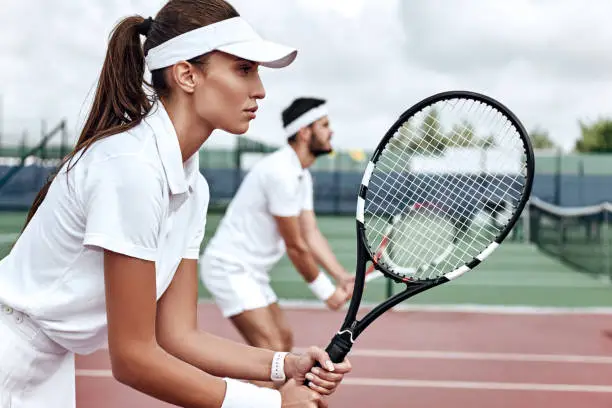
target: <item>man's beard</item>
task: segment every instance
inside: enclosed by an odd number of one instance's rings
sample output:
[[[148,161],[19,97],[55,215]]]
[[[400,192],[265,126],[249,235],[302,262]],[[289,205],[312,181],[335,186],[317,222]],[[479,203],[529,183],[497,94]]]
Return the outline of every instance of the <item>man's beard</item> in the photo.
[[[331,148],[324,147],[322,143],[317,139],[315,134],[313,132],[313,136],[309,144],[309,150],[311,154],[315,157],[317,157],[329,154],[334,150]]]

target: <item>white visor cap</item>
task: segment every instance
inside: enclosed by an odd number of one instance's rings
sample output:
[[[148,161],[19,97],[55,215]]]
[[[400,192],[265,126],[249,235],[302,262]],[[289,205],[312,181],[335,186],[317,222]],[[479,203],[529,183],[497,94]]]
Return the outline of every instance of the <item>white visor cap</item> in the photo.
[[[216,50],[258,63],[265,67],[276,68],[282,68],[291,64],[297,56],[297,49],[265,40],[259,36],[251,26],[242,17],[234,17],[184,33],[165,42],[149,50],[146,57],[147,66],[150,71],[170,66]]]

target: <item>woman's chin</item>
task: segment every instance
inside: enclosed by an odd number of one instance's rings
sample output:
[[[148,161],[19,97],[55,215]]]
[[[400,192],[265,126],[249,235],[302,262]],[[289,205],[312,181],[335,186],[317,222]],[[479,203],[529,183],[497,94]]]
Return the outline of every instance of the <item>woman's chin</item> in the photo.
[[[228,126],[222,129],[225,131],[232,134],[241,135],[245,133],[249,130],[250,125],[250,121],[246,121],[244,122],[238,123],[231,125],[233,126]]]

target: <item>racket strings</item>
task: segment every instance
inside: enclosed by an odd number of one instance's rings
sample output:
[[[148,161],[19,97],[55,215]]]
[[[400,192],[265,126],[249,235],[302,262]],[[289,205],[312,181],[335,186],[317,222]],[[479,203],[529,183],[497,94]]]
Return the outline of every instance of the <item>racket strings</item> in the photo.
[[[401,174],[396,181],[398,185],[402,186],[402,183],[405,183],[406,181],[404,178],[403,180]],[[508,189],[512,189],[512,185],[502,182],[502,186],[499,187],[501,192],[502,188],[502,187],[506,187]],[[390,154],[396,156],[395,159],[395,163],[397,163],[399,158],[396,154],[391,151]],[[514,189],[514,193],[519,196],[520,192],[518,189]],[[403,147],[404,147],[403,152],[409,147],[404,144]],[[389,168],[385,170],[393,171],[395,169]],[[428,127],[428,131],[429,130],[433,129],[430,127]],[[400,140],[399,144],[400,143],[405,143]],[[385,182],[385,180],[380,180],[381,182]],[[489,110],[491,110],[492,111],[493,110],[489,108]],[[400,130],[402,129],[404,128],[400,128]],[[406,169],[402,169],[402,171],[404,170]],[[482,195],[484,196],[484,192]],[[407,187],[410,188],[410,186]]]
[[[464,213],[459,215],[464,219],[468,219],[469,215]],[[462,222],[460,226],[460,229],[464,229],[467,223],[463,222]],[[464,145],[465,144],[461,141],[456,142],[460,145]],[[453,204],[457,204],[456,200],[451,200],[452,205]],[[455,197],[460,196],[461,193],[465,193],[465,191],[462,191]],[[446,195],[446,192],[442,190],[442,195]],[[476,248],[469,248],[464,252],[469,252],[469,249],[474,249]],[[469,190],[472,186],[467,185],[467,189]],[[455,140],[460,140],[460,137],[455,137]],[[475,197],[479,196],[478,195],[478,191],[476,191]],[[452,132],[455,136],[458,132]],[[484,240],[485,243],[489,240]],[[432,128],[430,127],[427,129],[429,130]],[[480,197],[481,199],[485,197]],[[453,135],[450,136],[453,137]],[[485,194],[480,194],[483,195]]]
[[[476,101],[461,99],[440,102],[426,113],[422,112],[401,126],[380,156],[370,179],[365,208],[366,236],[373,254],[382,251],[382,259],[390,264],[391,268],[414,274],[414,279],[431,279],[448,272],[470,260],[492,242],[513,213],[505,207],[515,205],[521,194],[526,168],[522,142],[511,122],[496,109]],[[491,154],[488,161],[496,167],[507,162],[522,160],[514,174],[497,174],[496,168],[489,172],[482,163],[479,171],[439,172],[435,174],[411,169],[412,160],[429,152],[430,156],[443,155],[446,149],[466,147],[475,144],[483,151]],[[456,248],[435,268],[422,268],[448,250],[450,244]],[[407,208],[416,203],[434,203],[432,207],[419,209],[418,216],[407,214]],[[390,227],[389,217],[403,215],[400,222]],[[450,133],[442,133],[442,122],[452,124]],[[476,131],[486,129],[486,138],[476,137]],[[484,220],[475,225],[477,215]],[[420,120],[422,125],[417,129],[415,124]],[[380,247],[384,241],[386,249]]]
[[[406,187],[406,178],[402,179],[402,175],[403,174],[399,173],[399,177],[395,180],[399,186]],[[442,194],[446,192],[439,188],[445,186],[440,183],[440,185],[434,186],[427,186],[433,188],[433,187],[437,188],[439,193]],[[424,123],[428,132],[433,129],[430,125],[429,127],[425,121]],[[409,146],[403,145],[402,153],[405,153]],[[394,163],[394,167],[399,162],[398,157],[395,157]],[[397,169],[392,168],[388,168],[385,170],[392,171]],[[380,179],[381,183],[385,183],[388,181]],[[448,190],[451,187],[452,183],[448,183]],[[403,172],[407,169],[405,167],[400,170]],[[428,179],[432,182],[437,182],[433,179]],[[410,189],[411,185],[408,185],[407,188]],[[386,165],[382,162],[382,166]],[[394,210],[398,210],[397,206]],[[399,129],[406,129],[403,127]],[[401,140],[400,143],[404,143]],[[393,154],[395,153],[390,153]],[[394,187],[396,186],[391,186]]]
[[[404,234],[406,233],[405,231]]]
[[[427,265],[434,260],[437,254],[429,249],[432,245],[437,245],[441,242],[451,243],[453,238],[451,221],[438,211],[430,209],[420,208],[400,218],[389,232],[391,238],[389,247],[390,255],[384,258],[390,258],[395,263],[399,259],[402,265],[415,264],[420,261]],[[415,249],[407,253],[402,249],[408,244]],[[400,242],[403,244],[397,247],[398,254],[396,256],[396,242]],[[435,218],[437,222],[431,225],[431,220]],[[422,233],[427,230],[427,235]],[[422,244],[427,242],[427,246]]]
[[[455,238],[455,235],[460,235],[452,229],[459,231],[466,229],[468,225],[467,221],[460,221],[467,218],[469,214],[459,214],[459,217],[455,216],[456,221],[454,225],[449,222],[452,218],[440,208],[438,211],[430,213],[428,217],[430,222],[437,217],[436,223],[432,224],[426,229],[422,227],[423,222],[418,223],[411,217],[405,217],[400,227],[393,228],[385,234],[378,233],[387,237],[392,234],[391,245],[399,243],[406,245],[410,242],[415,241],[419,244],[410,252],[405,252],[403,256],[396,260],[400,263],[406,265],[408,260],[420,257],[424,260],[435,259],[437,250],[440,245],[450,245]],[[438,227],[445,224],[445,228]],[[412,229],[409,225],[413,225]]]

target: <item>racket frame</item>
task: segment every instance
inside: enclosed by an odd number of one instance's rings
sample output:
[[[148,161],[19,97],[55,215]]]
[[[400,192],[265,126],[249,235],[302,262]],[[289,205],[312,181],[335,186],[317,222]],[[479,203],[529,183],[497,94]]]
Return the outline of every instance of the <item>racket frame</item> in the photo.
[[[389,129],[376,148],[364,172],[358,195],[356,214],[357,246],[357,255],[356,276],[353,294],[343,324],[326,349],[333,362],[340,362],[347,355],[358,336],[377,318],[385,312],[410,297],[456,278],[477,266],[492,253],[507,236],[521,215],[531,194],[534,175],[535,159],[530,139],[526,130],[521,122],[510,109],[498,101],[486,95],[469,91],[458,90],[438,93],[422,100],[404,112]],[[410,118],[427,107],[439,102],[450,99],[469,99],[483,103],[497,110],[509,120],[521,138],[525,149],[526,163],[525,181],[520,200],[513,215],[509,219],[505,227],[481,253],[464,265],[435,279],[415,281],[408,280],[386,269],[383,264],[376,262],[376,255],[368,248],[364,221],[365,207],[368,185],[377,161],[387,145],[402,125]],[[403,291],[388,298],[368,312],[362,319],[358,320],[357,315],[361,301],[365,284],[366,268],[368,261],[374,262],[376,269],[395,282],[403,283],[407,286]]]

